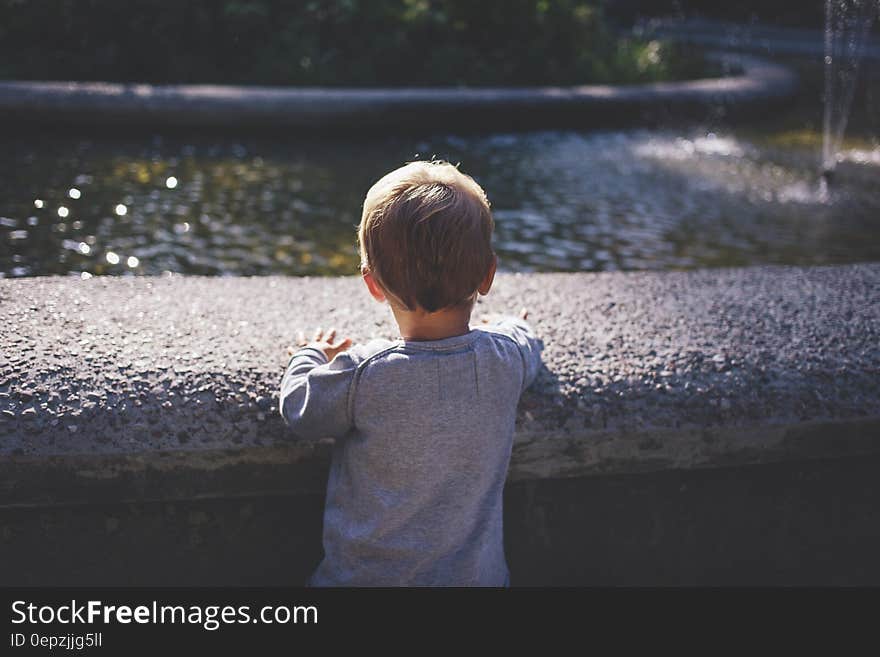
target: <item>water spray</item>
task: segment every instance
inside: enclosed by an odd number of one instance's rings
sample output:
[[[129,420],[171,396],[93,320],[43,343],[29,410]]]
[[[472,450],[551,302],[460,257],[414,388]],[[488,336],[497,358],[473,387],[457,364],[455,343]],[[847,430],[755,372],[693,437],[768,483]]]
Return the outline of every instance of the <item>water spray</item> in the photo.
[[[880,9],[880,0],[826,0],[825,9],[824,59],[825,76],[822,159],[821,164],[821,178],[823,186],[832,185],[837,164],[837,156],[841,146],[855,91],[860,63],[862,59],[869,30]]]

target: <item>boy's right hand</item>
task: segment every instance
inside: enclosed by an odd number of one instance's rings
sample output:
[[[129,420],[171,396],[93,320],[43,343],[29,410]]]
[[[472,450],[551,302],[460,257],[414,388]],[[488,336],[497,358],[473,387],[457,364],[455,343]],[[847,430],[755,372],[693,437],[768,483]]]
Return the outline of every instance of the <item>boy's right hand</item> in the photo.
[[[501,314],[495,314],[482,317],[480,321],[484,324],[488,324],[496,322],[505,317],[505,315]],[[529,312],[524,306],[517,315],[517,317],[523,320],[527,320]]]
[[[351,338],[345,338],[340,342],[336,342],[337,329],[330,329],[325,335],[321,328],[317,328],[312,342],[307,340],[303,331],[299,331],[297,335],[297,343],[298,347],[309,346],[318,349],[324,353],[329,362],[338,354],[350,348],[353,344]],[[294,351],[291,347],[287,352],[292,355]]]

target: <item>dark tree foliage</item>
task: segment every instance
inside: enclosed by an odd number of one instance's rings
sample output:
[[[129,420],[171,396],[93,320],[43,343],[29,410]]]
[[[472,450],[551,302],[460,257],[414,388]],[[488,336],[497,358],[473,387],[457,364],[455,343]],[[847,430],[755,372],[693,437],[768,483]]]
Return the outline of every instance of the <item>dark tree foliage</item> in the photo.
[[[1,0],[0,5],[0,77],[22,79],[66,79],[158,82],[203,82],[282,85],[534,85],[597,82],[634,82],[691,77],[704,71],[699,56],[666,45],[624,39],[608,28],[598,3],[569,0],[261,0],[244,1],[178,0]]]
[[[820,0],[737,0],[733,2],[722,2],[718,0],[606,0],[606,16],[616,21],[628,23],[640,17],[665,16],[689,16],[744,23],[755,21],[780,26],[808,27],[815,28],[824,26],[824,2]]]

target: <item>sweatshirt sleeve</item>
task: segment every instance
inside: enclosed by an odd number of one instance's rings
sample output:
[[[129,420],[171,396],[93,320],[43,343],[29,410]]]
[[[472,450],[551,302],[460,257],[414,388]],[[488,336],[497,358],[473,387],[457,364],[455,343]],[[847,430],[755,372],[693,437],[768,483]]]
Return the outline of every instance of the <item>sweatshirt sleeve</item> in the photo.
[[[349,399],[358,363],[353,356],[347,352],[340,353],[329,363],[321,350],[311,346],[306,346],[293,353],[281,382],[279,410],[283,418],[295,435],[303,439],[312,440],[328,437],[343,437],[352,427]]]
[[[489,326],[489,330],[505,335],[510,338],[517,344],[523,363],[524,371],[522,391],[528,388],[534,381],[541,364],[541,353],[542,343],[535,336],[529,324],[523,319],[512,317],[503,317]]]

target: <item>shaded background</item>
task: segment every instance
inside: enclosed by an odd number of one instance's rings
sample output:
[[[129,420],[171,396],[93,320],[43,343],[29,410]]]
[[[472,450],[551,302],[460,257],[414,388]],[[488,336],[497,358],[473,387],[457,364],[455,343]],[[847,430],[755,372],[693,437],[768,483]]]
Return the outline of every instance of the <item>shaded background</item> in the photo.
[[[27,79],[67,79],[159,82],[200,82],[293,85],[377,85],[413,86],[436,84],[522,85],[641,81],[693,76],[701,71],[702,61],[691,49],[662,46],[670,51],[662,58],[642,41],[620,37],[605,16],[602,3],[565,0],[484,0],[313,0],[309,2],[286,2],[279,0],[177,2],[169,0],[26,2],[3,0],[0,17],[0,77]],[[623,21],[633,12],[621,9],[617,17]]]
[[[680,117],[659,107],[645,110],[641,126],[619,130],[586,114],[567,129],[516,131],[516,117],[506,117],[504,130],[468,129],[466,116],[451,130],[430,125],[382,133],[362,129],[318,136],[267,126],[260,131],[234,124],[213,131],[146,124],[111,130],[108,126],[20,125],[7,121],[0,128],[5,150],[0,160],[0,276],[191,273],[211,275],[350,274],[358,271],[354,237],[364,191],[384,172],[412,159],[443,158],[459,164],[486,188],[495,210],[500,268],[507,271],[580,271],[671,269],[762,264],[829,264],[878,260],[880,245],[875,238],[880,205],[875,183],[880,162],[880,69],[874,60],[862,64],[848,117],[836,184],[830,192],[819,185],[823,108],[842,104],[842,89],[826,98],[822,57],[824,3],[771,0],[728,4],[703,1],[393,0],[233,1],[101,0],[0,1],[0,79],[356,86],[632,84],[731,74],[707,58],[705,48],[650,35],[651,19],[662,18],[689,30],[683,18],[723,21],[720,33],[735,36],[753,29],[796,27],[795,38],[813,50],[798,54],[761,46],[759,53],[793,68],[802,79],[798,94],[788,102],[735,121],[720,104],[699,116]]]

